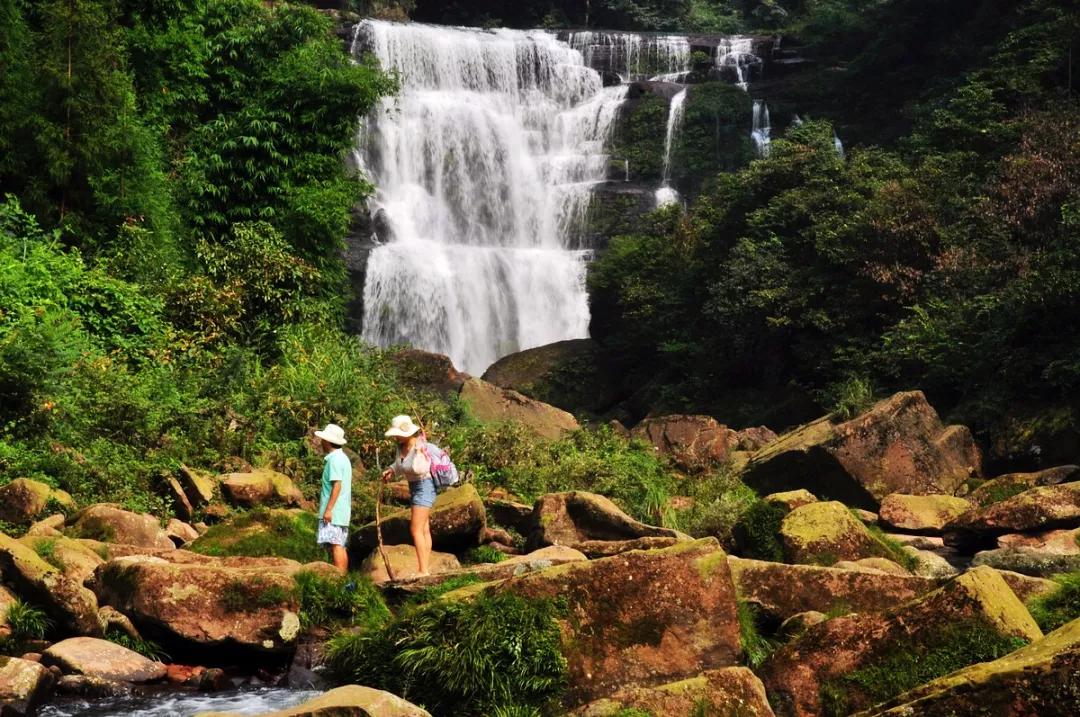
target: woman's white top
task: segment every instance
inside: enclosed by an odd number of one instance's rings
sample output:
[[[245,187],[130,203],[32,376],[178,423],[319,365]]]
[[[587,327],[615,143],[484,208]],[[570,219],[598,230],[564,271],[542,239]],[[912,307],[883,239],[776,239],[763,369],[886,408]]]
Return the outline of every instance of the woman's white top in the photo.
[[[418,444],[403,457],[399,451],[392,466],[395,476],[405,478],[410,482],[429,477],[431,465],[429,459],[423,450],[422,451]]]

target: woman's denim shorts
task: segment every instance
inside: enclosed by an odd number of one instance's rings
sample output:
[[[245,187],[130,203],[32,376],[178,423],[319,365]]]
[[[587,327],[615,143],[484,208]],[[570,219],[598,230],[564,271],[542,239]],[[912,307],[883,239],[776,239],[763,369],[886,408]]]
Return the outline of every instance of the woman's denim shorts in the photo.
[[[435,502],[437,493],[434,479],[430,477],[426,477],[418,480],[409,482],[409,486],[411,498],[411,505],[416,507],[431,508]]]

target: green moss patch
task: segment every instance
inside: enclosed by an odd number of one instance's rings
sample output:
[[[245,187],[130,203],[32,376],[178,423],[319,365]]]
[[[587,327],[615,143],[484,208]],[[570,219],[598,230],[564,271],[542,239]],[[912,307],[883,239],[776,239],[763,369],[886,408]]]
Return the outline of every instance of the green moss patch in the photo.
[[[372,630],[388,621],[391,615],[379,591],[367,577],[354,574],[346,576],[330,575],[304,571],[294,575],[300,602],[302,624],[306,627],[342,624],[356,625]]]
[[[1075,619],[1080,618],[1080,571],[1055,576],[1053,580],[1059,584],[1059,588],[1050,594],[1034,599],[1029,606],[1029,611],[1043,632],[1048,633]]]
[[[186,549],[205,555],[216,556],[282,557],[305,563],[324,559],[324,551],[316,544],[316,517],[312,514],[298,511],[257,509],[244,513],[233,519],[213,526],[202,536],[188,545]]]

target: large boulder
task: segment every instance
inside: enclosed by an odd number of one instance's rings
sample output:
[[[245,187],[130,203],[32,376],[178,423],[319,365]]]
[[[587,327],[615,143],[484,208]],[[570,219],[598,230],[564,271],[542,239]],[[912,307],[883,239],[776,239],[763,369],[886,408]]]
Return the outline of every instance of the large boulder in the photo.
[[[51,645],[42,655],[42,664],[58,666],[65,674],[78,674],[115,682],[125,682],[139,684],[161,680],[166,676],[166,667],[162,663],[151,660],[125,647],[103,639],[84,637],[73,637]]]
[[[299,609],[292,575],[301,568],[297,562],[273,558],[241,558],[217,559],[176,550],[173,561],[154,556],[131,556],[114,559],[99,568],[95,580],[95,588],[102,602],[111,605],[129,617],[143,634],[152,639],[184,649],[194,648],[231,650],[244,653],[280,653],[293,649],[300,630]]]
[[[47,511],[56,512],[53,508],[66,512],[75,510],[75,502],[67,492],[52,487],[42,482],[24,478],[20,478],[0,487],[0,521],[22,525],[29,523],[41,516]]]
[[[955,545],[964,545],[985,542],[994,536],[1009,533],[1043,531],[1054,529],[1070,529],[1080,527],[1080,481],[1032,488],[1004,500],[966,512],[953,520],[946,527],[946,542]]]
[[[918,672],[912,665],[925,665],[924,670],[950,671],[979,659],[972,646],[983,648],[989,643],[1010,646],[1041,639],[1042,632],[1002,578],[994,570],[980,567],[956,578],[939,589],[912,602],[884,612],[846,615],[812,626],[793,641],[773,652],[759,671],[778,714],[811,717],[824,713],[846,714],[892,696],[908,681],[939,676]]]
[[[867,557],[893,557],[893,551],[866,528],[864,524],[842,503],[835,501],[805,504],[787,514],[781,523],[780,534],[783,543],[785,555],[789,562],[830,565],[840,560],[856,560]]]
[[[981,456],[969,430],[960,426],[945,426],[920,391],[897,394],[876,404],[867,412],[851,420],[838,424],[825,417],[791,431],[754,454],[743,475],[745,481],[761,493],[807,488],[818,496],[873,510],[889,494],[955,494],[968,478],[981,473]]]
[[[486,525],[486,515],[483,502],[472,483],[448,489],[438,495],[429,515],[434,549],[451,552],[465,549],[479,544]],[[383,515],[381,528],[384,543],[388,545],[406,544],[411,543],[409,508],[390,511]],[[372,521],[355,532],[352,540],[354,549],[365,555],[377,546],[376,524]]]
[[[568,563],[583,562],[588,559],[583,553],[570,548],[559,546],[552,546],[524,555],[510,557],[500,562],[473,565],[417,578],[407,578],[385,588],[392,592],[406,595],[418,593],[464,575],[472,575],[484,582],[493,582]],[[377,556],[377,552],[368,557],[368,561]]]
[[[0,714],[4,717],[28,717],[35,714],[38,706],[48,700],[51,695],[55,681],[54,675],[39,663],[19,658],[0,656]]]
[[[79,585],[84,585],[93,575],[98,566],[104,562],[100,554],[80,541],[65,537],[25,536],[18,541],[29,547],[47,562],[60,570],[66,576]]]
[[[608,694],[628,685],[651,686],[699,675],[705,670],[736,665],[741,655],[736,599],[726,556],[715,539],[709,538],[658,550],[636,551],[598,560],[570,563],[509,579],[492,589],[510,591],[526,597],[558,599],[566,605],[567,625],[564,634],[564,652],[568,665],[567,707],[573,707]]]
[[[248,473],[233,473],[222,476],[221,489],[230,502],[236,505],[249,508],[261,506],[304,507],[305,501],[302,493],[289,477],[270,469],[259,469]]]
[[[174,545],[162,527],[157,517],[147,514],[139,514],[125,510],[115,504],[93,504],[68,518],[65,533],[71,537],[92,539],[105,542],[160,549],[173,549]]]
[[[398,377],[409,386],[415,389],[431,391],[447,396],[458,393],[469,376],[457,370],[449,357],[416,349],[402,349],[394,355]]]
[[[526,545],[531,550],[550,545],[566,546],[581,550],[583,544],[602,542],[622,542],[648,538],[664,539],[670,543],[690,539],[674,530],[645,524],[628,515],[609,499],[600,495],[583,491],[544,494],[535,502],[531,519],[526,535]]]
[[[61,570],[45,561],[28,546],[0,533],[0,574],[5,584],[12,586],[17,593],[33,603],[41,606],[62,630],[83,635],[97,636],[101,634],[101,627],[97,616],[98,604],[94,594],[80,583],[64,574]]]
[[[528,349],[502,357],[488,368],[482,376],[483,380],[501,388],[514,390],[533,399],[544,402],[574,413],[600,414],[610,409],[620,399],[620,388],[602,350],[596,342],[590,339],[571,339]]]
[[[498,422],[513,421],[518,423],[530,432],[541,438],[554,440],[581,427],[572,414],[548,404],[531,399],[513,390],[500,388],[481,379],[471,378],[464,382],[460,392],[460,398],[469,408],[474,417],[485,422]]]
[[[577,717],[621,717],[628,714],[662,715],[666,717],[695,717],[706,714],[712,717],[773,717],[773,712],[767,700],[764,687],[759,679],[747,667],[729,667],[704,672],[696,677],[655,687],[626,687],[609,696],[586,705],[571,713]]]
[[[1080,713],[1080,620],[1074,620],[1040,640],[996,660],[975,664],[917,687],[867,711],[859,713],[856,717],[952,717],[956,715],[1000,715],[1004,717],[1074,717]]]
[[[802,612],[813,611],[827,613],[839,610],[861,612],[885,610],[930,592],[940,585],[941,581],[921,577],[808,565],[793,565],[729,557],[729,563],[739,599],[757,604],[769,615],[778,620],[783,620]]]
[[[1080,466],[1068,465],[1051,468],[1036,472],[1006,474],[984,482],[965,497],[976,506],[984,507],[1003,500],[1035,487],[1055,485],[1080,480]]]
[[[388,692],[358,685],[345,685],[331,690],[317,697],[292,707],[268,713],[260,713],[259,717],[432,717],[427,711]],[[203,712],[195,717],[237,717],[248,713],[228,712]]]
[[[747,452],[757,450],[777,438],[776,434],[764,427],[742,431],[737,431],[721,424],[711,417],[702,415],[668,415],[643,419],[631,432],[631,436],[647,442],[660,452],[671,456],[676,463],[687,470],[700,469],[732,458],[735,451]]]
[[[418,572],[417,558],[415,548],[411,545],[385,545],[385,556],[396,581],[409,580],[416,577]],[[374,550],[360,565],[359,572],[367,576],[376,584],[383,584],[390,580],[383,557],[379,550]],[[430,572],[435,575],[460,569],[460,563],[453,554],[434,551],[430,557]]]
[[[910,495],[895,493],[887,496],[882,500],[878,513],[880,522],[891,528],[913,532],[939,532],[947,524],[972,508],[972,504],[963,498],[946,495]]]
[[[1056,574],[1080,571],[1080,554],[1065,554],[1026,547],[1017,547],[979,551],[972,559],[972,566],[987,566],[1001,570],[1006,570],[1037,577],[1049,577]]]

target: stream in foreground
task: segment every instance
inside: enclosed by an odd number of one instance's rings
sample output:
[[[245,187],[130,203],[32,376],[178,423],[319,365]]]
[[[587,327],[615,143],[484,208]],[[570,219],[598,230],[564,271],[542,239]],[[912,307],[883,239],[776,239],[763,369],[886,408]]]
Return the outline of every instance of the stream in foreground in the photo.
[[[232,712],[248,715],[257,715],[292,706],[321,694],[311,690],[298,690],[276,687],[263,687],[214,693],[204,693],[174,690],[163,690],[117,698],[97,699],[78,698],[57,700],[39,711],[39,717],[124,717],[128,716],[149,717],[192,717],[198,713],[211,711]]]

